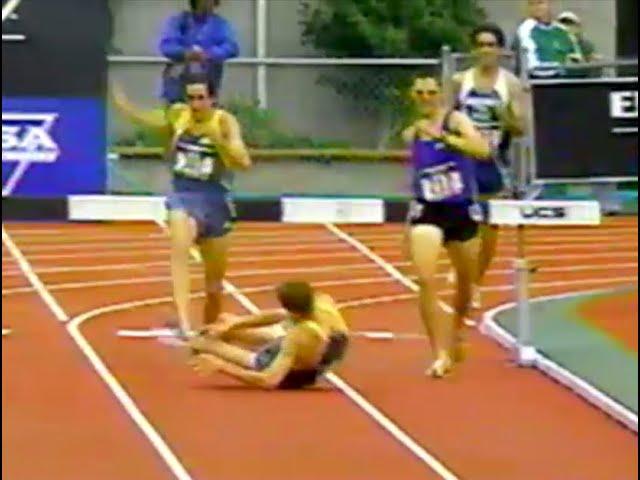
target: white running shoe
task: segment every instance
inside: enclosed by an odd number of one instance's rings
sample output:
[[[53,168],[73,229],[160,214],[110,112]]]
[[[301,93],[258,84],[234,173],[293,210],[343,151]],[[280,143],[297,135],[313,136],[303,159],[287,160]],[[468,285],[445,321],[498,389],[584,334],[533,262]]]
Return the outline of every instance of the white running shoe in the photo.
[[[453,364],[448,354],[443,353],[439,357],[427,370],[426,373],[429,376],[433,378],[443,378],[451,371]]]

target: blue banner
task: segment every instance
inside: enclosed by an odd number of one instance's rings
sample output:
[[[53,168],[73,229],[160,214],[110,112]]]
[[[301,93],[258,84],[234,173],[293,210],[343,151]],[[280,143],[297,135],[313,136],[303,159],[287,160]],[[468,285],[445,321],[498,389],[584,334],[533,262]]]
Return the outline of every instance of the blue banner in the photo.
[[[3,196],[53,197],[74,194],[100,194],[105,192],[107,177],[106,154],[106,130],[104,101],[100,98],[2,98],[2,174]]]

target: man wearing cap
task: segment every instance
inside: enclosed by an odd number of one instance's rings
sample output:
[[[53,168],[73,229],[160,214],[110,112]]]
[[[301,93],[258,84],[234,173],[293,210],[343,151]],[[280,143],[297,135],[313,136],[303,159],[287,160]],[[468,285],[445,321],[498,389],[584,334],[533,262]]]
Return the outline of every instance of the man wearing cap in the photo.
[[[562,25],[569,33],[571,38],[574,43],[576,51],[570,58],[574,63],[585,63],[599,60],[602,57],[596,54],[595,47],[592,42],[585,38],[583,31],[581,19],[574,12],[568,11],[563,11],[557,18],[558,24]],[[593,69],[581,69],[568,72],[570,77],[581,77],[596,76],[598,72]]]
[[[600,60],[601,56],[597,54],[593,43],[584,37],[582,22],[578,15],[570,11],[563,11],[557,18],[558,23],[567,29],[576,47],[576,54],[571,59],[577,63],[586,63]],[[620,212],[622,208],[619,200],[617,196],[617,188],[615,183],[593,183],[591,186],[592,195],[600,202],[603,214],[616,214]],[[574,78],[599,77],[603,70],[596,68],[585,68],[583,69],[572,69],[567,72],[567,76]]]

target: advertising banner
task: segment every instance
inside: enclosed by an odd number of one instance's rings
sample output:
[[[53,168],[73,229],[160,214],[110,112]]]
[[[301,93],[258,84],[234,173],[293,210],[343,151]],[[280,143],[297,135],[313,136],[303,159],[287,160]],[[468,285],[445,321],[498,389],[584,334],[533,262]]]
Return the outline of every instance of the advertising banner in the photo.
[[[106,182],[105,141],[105,114],[103,101],[99,99],[2,98],[2,175],[3,197],[11,195],[41,197],[64,195],[74,193],[97,193],[104,192]]]
[[[638,89],[637,78],[617,78],[612,79],[558,80],[532,81],[532,88],[534,107],[535,179],[540,182],[559,181],[577,181],[585,179],[632,179],[638,176]]]
[[[103,193],[106,186],[105,96],[107,71],[106,51],[108,27],[108,8],[106,0],[3,0],[2,83],[2,166],[3,196],[42,197],[89,193]]]

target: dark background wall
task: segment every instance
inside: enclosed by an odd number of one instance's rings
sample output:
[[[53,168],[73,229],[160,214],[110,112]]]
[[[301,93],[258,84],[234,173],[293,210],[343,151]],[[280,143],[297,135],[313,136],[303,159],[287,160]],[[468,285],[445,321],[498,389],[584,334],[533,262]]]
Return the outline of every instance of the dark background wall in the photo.
[[[69,96],[103,96],[107,69],[105,55],[108,31],[108,13],[106,0],[30,0],[22,2],[17,11],[18,19],[6,21],[3,25],[3,33],[24,34],[27,38],[22,42],[2,42],[2,84],[3,96],[46,96],[50,97]]]
[[[617,10],[617,56],[636,57],[638,50],[637,44],[638,42],[638,0],[617,0],[616,8]]]

